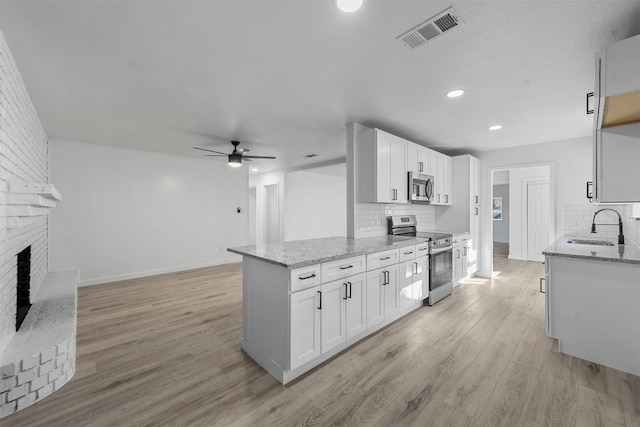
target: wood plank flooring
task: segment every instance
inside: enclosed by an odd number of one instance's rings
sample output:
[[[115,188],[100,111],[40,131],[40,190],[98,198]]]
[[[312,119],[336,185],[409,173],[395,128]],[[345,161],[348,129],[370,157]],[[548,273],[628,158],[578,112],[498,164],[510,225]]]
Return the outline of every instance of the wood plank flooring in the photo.
[[[432,307],[424,307],[361,342],[287,386],[283,387],[240,350],[241,322],[241,264],[232,264],[78,289],[77,371],[72,380],[58,391],[38,403],[0,421],[0,426],[263,426],[326,425],[433,426],[640,426],[640,378],[556,352],[558,344],[544,334],[544,296],[538,292],[542,264],[495,257],[495,279],[471,278],[455,289],[455,293]]]

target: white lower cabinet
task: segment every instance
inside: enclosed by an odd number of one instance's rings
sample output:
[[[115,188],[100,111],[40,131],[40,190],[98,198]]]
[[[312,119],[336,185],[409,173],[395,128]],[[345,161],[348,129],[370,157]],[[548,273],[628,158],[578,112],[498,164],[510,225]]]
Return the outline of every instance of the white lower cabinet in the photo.
[[[398,263],[384,268],[371,271],[367,273],[366,298],[367,328],[375,325],[399,311],[399,268]]]
[[[320,286],[304,290],[291,294],[290,299],[290,329],[290,368],[294,369],[312,360],[321,355],[321,299]]]
[[[321,352],[324,353],[334,348],[340,344],[364,331],[366,327],[366,309],[364,296],[366,275],[364,273],[322,285],[321,290],[322,303],[321,308]]]
[[[428,256],[414,256],[426,252],[426,244],[421,244],[377,252],[372,254],[292,269],[281,268],[269,263],[245,257],[243,269],[243,349],[278,380],[285,384],[369,334],[388,324],[412,310],[428,295]],[[281,295],[289,295],[285,301],[272,290],[277,288]],[[320,283],[327,278],[334,278],[328,282]],[[348,272],[358,272],[347,277]],[[401,250],[403,261],[399,262]]]
[[[453,237],[453,280],[455,284],[469,275],[469,248],[470,234],[466,233]]]
[[[366,274],[363,273],[349,278],[347,282],[348,288],[348,295],[345,301],[346,309],[346,337],[349,339],[365,331],[366,327]]]
[[[411,305],[422,301],[428,297],[428,258],[427,256],[400,263],[399,272],[399,307],[401,310]]]

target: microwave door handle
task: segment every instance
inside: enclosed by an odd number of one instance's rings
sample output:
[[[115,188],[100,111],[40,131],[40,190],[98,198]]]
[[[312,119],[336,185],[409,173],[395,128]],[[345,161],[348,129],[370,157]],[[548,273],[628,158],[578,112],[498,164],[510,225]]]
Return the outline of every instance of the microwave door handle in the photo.
[[[433,195],[433,183],[431,179],[427,179],[425,187],[425,194],[428,199],[431,199]]]

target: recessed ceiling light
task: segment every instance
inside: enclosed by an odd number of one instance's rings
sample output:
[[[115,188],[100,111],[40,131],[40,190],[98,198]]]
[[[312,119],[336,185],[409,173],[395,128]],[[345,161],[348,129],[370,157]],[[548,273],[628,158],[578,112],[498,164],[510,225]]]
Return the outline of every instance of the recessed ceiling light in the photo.
[[[489,130],[498,130],[502,128],[502,126],[500,125],[493,125],[489,127]]]
[[[349,13],[357,11],[362,6],[363,2],[363,0],[335,0],[335,4],[341,11]]]
[[[464,94],[464,90],[460,89],[457,89],[447,92],[447,97],[452,98],[458,97]]]

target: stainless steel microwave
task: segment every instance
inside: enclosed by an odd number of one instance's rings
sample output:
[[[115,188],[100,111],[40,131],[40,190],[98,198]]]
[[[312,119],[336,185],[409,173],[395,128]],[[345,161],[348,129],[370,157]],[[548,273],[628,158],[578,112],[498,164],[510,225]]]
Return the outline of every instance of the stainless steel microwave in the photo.
[[[433,196],[434,186],[433,176],[416,172],[408,172],[408,199],[413,203],[425,203],[427,204],[431,202]]]

